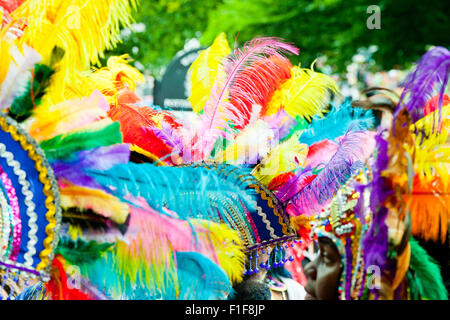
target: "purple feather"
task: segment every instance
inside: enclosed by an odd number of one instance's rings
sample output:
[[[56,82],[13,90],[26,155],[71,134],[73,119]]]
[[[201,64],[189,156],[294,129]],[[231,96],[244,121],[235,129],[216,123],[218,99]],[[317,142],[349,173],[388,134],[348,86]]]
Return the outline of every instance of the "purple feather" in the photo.
[[[386,224],[386,220],[388,213],[388,209],[383,205],[387,198],[393,192],[389,187],[385,178],[381,176],[381,172],[387,168],[389,161],[387,153],[388,149],[388,142],[381,137],[383,132],[379,132],[379,134],[375,137],[377,145],[377,158],[373,168],[373,178],[369,186],[371,189],[370,202],[370,206],[373,213],[373,220],[370,228],[363,239],[364,257],[364,261],[365,269],[372,265],[376,265],[382,270],[386,270],[388,247],[388,228]]]
[[[163,123],[162,124],[162,128],[154,127],[148,128],[144,127],[143,131],[150,130],[161,140],[175,151],[177,151],[181,154],[184,150],[184,146],[181,138],[176,134],[174,130],[169,124]]]
[[[75,160],[67,161],[57,161],[51,164],[56,178],[61,179],[65,179],[79,186],[95,188],[101,188],[98,183],[84,172],[85,169],[98,170],[107,170],[119,164],[124,164],[129,161],[130,153],[130,149],[128,144],[119,144],[115,145],[95,148],[78,152]]]
[[[308,164],[308,166],[295,172],[295,176],[293,177],[283,185],[279,189],[275,191],[275,196],[283,203],[289,200],[304,188],[307,181],[313,174],[311,167]]]
[[[316,177],[313,181],[304,188],[292,198],[293,204],[299,214],[303,214],[312,215],[322,208],[325,203],[330,200],[343,185],[363,167],[363,163],[366,152],[362,143],[366,137],[363,131],[353,131],[349,129],[340,142],[337,150],[329,162]]]
[[[404,89],[400,98],[394,117],[395,120],[404,107],[410,113],[414,122],[420,119],[424,116],[424,108],[428,100],[433,96],[436,89],[440,84],[440,96],[438,105],[439,111],[439,124],[441,121],[441,116],[440,111],[442,106],[443,96],[448,80],[450,69],[450,51],[443,47],[438,46],[431,49],[422,57],[414,72],[407,76],[404,85]]]

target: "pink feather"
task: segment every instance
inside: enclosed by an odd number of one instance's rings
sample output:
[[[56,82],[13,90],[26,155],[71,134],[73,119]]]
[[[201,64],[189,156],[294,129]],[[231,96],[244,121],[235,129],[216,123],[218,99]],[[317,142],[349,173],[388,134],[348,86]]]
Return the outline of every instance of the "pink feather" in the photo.
[[[228,56],[223,64],[226,75],[218,74],[209,99],[205,104],[201,127],[199,129],[197,135],[197,140],[193,148],[199,155],[202,160],[209,156],[218,137],[222,135],[222,131],[230,130],[229,121],[237,126],[244,126],[248,121],[249,113],[229,101],[231,96],[243,98],[244,97],[249,101],[258,104],[251,92],[247,90],[242,90],[234,86],[234,82],[240,73],[251,65],[262,61],[268,57],[272,56],[285,59],[281,54],[287,52],[298,53],[298,49],[289,44],[281,42],[278,38],[257,38],[245,44],[242,49],[236,48],[232,55]]]

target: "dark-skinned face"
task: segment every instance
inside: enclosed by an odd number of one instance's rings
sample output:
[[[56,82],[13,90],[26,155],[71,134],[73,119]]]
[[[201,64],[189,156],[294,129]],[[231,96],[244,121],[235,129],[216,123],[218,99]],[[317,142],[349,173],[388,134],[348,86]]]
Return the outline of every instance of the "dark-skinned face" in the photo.
[[[305,300],[333,300],[338,299],[338,289],[341,271],[342,271],[341,260],[339,253],[334,243],[329,238],[321,237],[318,242],[320,252],[316,258],[305,266],[304,273],[308,280],[305,286],[306,293]]]

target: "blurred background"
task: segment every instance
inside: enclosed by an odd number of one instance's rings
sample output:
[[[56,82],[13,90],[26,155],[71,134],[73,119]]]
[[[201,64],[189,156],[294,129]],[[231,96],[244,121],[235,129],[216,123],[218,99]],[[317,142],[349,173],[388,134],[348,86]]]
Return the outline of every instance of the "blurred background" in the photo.
[[[394,89],[399,87],[404,77],[417,60],[432,46],[450,47],[450,25],[448,21],[450,1],[442,0],[415,1],[409,0],[383,0],[379,1],[349,0],[153,0],[141,0],[134,15],[135,23],[121,32],[122,43],[113,51],[107,53],[103,64],[108,56],[127,53],[132,57],[134,66],[146,76],[146,83],[138,90],[146,105],[156,105],[176,111],[189,112],[191,108],[186,98],[189,94],[188,68],[197,56],[199,51],[211,45],[215,37],[221,32],[226,32],[231,48],[235,44],[240,45],[254,37],[271,36],[282,38],[300,48],[300,56],[290,57],[292,63],[308,67],[316,60],[315,69],[332,76],[338,81],[344,97],[357,98],[360,91],[369,86],[382,86]],[[368,9],[372,5],[377,6],[379,20],[377,28],[369,28],[368,21],[375,12]]]

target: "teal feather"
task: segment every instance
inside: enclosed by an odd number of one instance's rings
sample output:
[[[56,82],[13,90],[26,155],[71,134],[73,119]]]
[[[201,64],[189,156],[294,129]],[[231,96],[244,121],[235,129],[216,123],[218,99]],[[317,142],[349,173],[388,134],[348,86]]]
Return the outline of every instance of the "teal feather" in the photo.
[[[115,166],[109,170],[103,171],[86,169],[87,174],[94,178],[99,184],[108,189],[110,193],[135,206],[135,204],[129,202],[127,196],[140,197],[144,198],[151,207],[164,214],[163,206],[178,214],[175,218],[183,219],[194,218],[205,219],[216,222],[221,222],[221,218],[226,215],[227,205],[240,205],[240,201],[250,211],[254,209],[252,203],[254,192],[246,190],[247,184],[240,181],[236,175],[229,174],[228,176],[215,170],[210,170],[198,167],[159,167],[148,163],[141,164],[129,163]]]
[[[352,108],[349,99],[340,106],[333,106],[324,118],[314,118],[306,130],[303,131],[299,138],[299,142],[311,145],[324,139],[333,140],[344,135],[351,127],[353,131],[364,131],[373,127],[375,120],[372,110],[365,110],[358,108]]]
[[[184,300],[216,300],[225,299],[232,291],[230,280],[224,270],[211,260],[208,258],[196,252],[176,252],[177,276],[180,290],[179,299]]]
[[[443,281],[439,266],[433,258],[429,256],[425,249],[421,247],[417,241],[413,238],[410,239],[411,252],[410,263],[410,268],[415,272],[416,284],[421,297],[430,300],[448,300],[448,293],[444,284]]]

